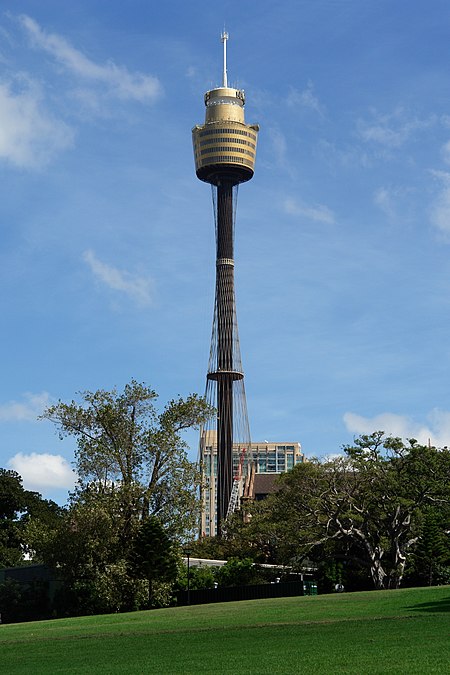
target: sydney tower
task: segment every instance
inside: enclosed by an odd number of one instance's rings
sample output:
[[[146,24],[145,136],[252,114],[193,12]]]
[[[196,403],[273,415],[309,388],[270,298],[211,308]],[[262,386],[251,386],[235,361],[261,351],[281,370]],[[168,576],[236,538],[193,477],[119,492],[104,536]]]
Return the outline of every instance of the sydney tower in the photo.
[[[212,185],[216,232],[216,272],[215,301],[211,348],[207,377],[207,399],[216,407],[217,417],[213,423],[217,446],[217,481],[216,494],[217,522],[214,529],[220,536],[225,521],[230,512],[233,486],[236,481],[236,464],[250,446],[250,439],[236,315],[234,280],[234,225],[238,185],[253,178],[259,125],[246,125],[244,118],[245,91],[228,86],[226,51],[228,34],[224,32],[221,37],[223,45],[223,78],[221,86],[206,92],[204,99],[206,108],[204,124],[195,126],[192,132],[197,178]],[[233,450],[235,458],[233,467]]]

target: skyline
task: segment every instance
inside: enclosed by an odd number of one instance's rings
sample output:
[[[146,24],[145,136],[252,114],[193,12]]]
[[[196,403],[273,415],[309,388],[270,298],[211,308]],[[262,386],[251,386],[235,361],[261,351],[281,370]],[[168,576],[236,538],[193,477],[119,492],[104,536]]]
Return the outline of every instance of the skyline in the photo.
[[[441,446],[450,444],[450,407],[446,374],[449,365],[450,109],[448,78],[450,11],[443,0],[400,2],[361,0],[259,3],[257,12],[235,0],[222,3],[229,40],[227,59],[229,84],[246,90],[246,120],[261,125],[255,174],[250,187],[239,192],[235,237],[237,312],[251,433],[253,441],[299,441],[306,456],[335,454],[356,435],[377,430]],[[122,387],[134,377],[157,390],[162,404],[178,394],[204,393],[214,298],[214,232],[209,189],[195,178],[190,130],[204,115],[203,94],[222,80],[221,17],[205,2],[168,2],[157,9],[140,0],[126,3],[81,0],[71,8],[54,1],[18,0],[0,13],[0,170],[2,179],[0,276],[3,325],[3,375],[0,387],[0,466],[22,473],[27,487],[62,502],[70,485],[74,443],[59,440],[51,423],[35,419],[50,402],[72,400],[78,391]],[[192,460],[197,455],[197,433],[188,433]]]

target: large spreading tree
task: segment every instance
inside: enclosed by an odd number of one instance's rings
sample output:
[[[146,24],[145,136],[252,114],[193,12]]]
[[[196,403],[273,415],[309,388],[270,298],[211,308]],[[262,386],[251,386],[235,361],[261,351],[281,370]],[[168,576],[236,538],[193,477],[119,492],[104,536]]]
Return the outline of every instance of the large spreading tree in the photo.
[[[381,431],[355,439],[354,445],[345,447],[345,455],[326,462],[313,461],[298,465],[290,472],[281,477],[278,492],[266,502],[257,507],[248,533],[258,547],[269,543],[278,560],[287,564],[301,564],[308,556],[318,560],[336,556],[355,566],[365,567],[370,574],[375,588],[398,588],[404,575],[406,563],[424,536],[423,522],[426,514],[433,510],[446,515],[446,526],[449,530],[450,484],[450,450],[420,445],[413,439],[404,444],[400,439],[387,437]]]

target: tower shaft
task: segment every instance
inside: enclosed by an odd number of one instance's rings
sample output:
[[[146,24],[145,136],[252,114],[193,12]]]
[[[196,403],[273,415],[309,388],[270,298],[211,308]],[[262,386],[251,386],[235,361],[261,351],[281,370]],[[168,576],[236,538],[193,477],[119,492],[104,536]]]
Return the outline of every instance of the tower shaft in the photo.
[[[229,181],[223,181],[213,190],[217,190],[216,205],[216,240],[216,305],[217,327],[217,369],[214,375],[217,380],[218,454],[217,477],[217,517],[220,531],[220,525],[226,518],[232,488],[233,474],[233,380],[239,374],[234,372],[233,349],[235,314],[233,216],[233,184]]]

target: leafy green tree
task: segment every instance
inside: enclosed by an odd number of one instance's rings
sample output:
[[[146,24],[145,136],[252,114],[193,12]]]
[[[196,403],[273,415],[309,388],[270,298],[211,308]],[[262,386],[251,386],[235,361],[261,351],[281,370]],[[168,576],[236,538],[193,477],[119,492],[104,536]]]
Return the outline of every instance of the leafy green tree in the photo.
[[[305,557],[319,559],[325,548],[340,559],[351,561],[354,566],[365,566],[370,573],[375,588],[395,588],[400,585],[408,558],[421,538],[422,512],[430,505],[446,505],[450,503],[450,452],[418,444],[412,439],[406,445],[399,438],[386,438],[382,431],[356,439],[353,446],[345,447],[346,455],[324,463],[313,461],[298,466],[280,478],[280,490],[256,508],[250,526],[253,538],[265,539],[276,553],[279,562],[300,566]]]
[[[30,523],[29,536],[39,556],[56,570],[64,582],[64,589],[60,596],[60,613],[68,614],[134,610],[147,603],[148,584],[137,564],[132,566],[130,557],[135,541],[141,537],[142,523],[155,516],[175,538],[183,536],[195,526],[198,503],[199,472],[194,464],[188,461],[186,444],[182,436],[184,429],[201,425],[212,412],[203,399],[194,395],[172,400],[159,412],[156,407],[156,393],[148,387],[133,380],[122,390],[86,392],[81,394],[81,402],[59,403],[47,409],[42,417],[55,423],[61,438],[72,435],[77,443],[75,457],[79,481],[62,522],[55,528]],[[153,594],[154,598],[168,593],[161,582]]]
[[[178,572],[179,555],[171,538],[157,517],[152,516],[145,519],[141,524],[134,539],[130,557],[131,566],[136,577],[146,579],[148,583],[148,606],[152,607],[154,582],[175,582]]]
[[[93,488],[99,493],[119,495],[123,517],[121,536],[124,543],[130,543],[133,535],[133,522],[154,514],[175,532],[180,534],[194,527],[198,503],[197,487],[201,479],[194,463],[189,462],[186,454],[187,446],[181,435],[185,429],[199,427],[212,413],[211,408],[197,395],[171,400],[160,413],[155,407],[156,393],[147,386],[132,380],[120,394],[117,390],[84,391],[81,395],[82,402],[59,403],[47,409],[42,417],[55,423],[61,437],[72,436],[78,441],[75,455],[80,494]]]
[[[450,538],[449,534],[450,520],[449,510],[430,508],[424,513],[419,540],[413,552],[409,577],[417,584],[429,585],[447,583],[450,572]]]
[[[53,527],[33,521],[27,526],[27,535],[39,558],[56,571],[63,584],[63,588],[58,597],[58,614],[63,615],[92,614],[140,609],[146,601],[146,586],[132,575],[127,561],[130,544],[125,547],[122,535],[125,517],[121,509],[121,496],[116,492],[103,492],[94,485],[89,489],[77,493],[57,526]],[[132,537],[138,526],[137,521],[133,526]]]
[[[24,489],[21,476],[12,470],[0,469],[0,567],[10,567],[25,564],[24,556],[26,552],[33,558],[34,551],[27,536],[27,527],[30,522],[51,524],[58,521],[62,516],[63,510],[55,503],[49,500],[44,500],[39,493],[30,491]]]
[[[189,586],[191,590],[206,589],[213,589],[216,581],[215,570],[216,568],[204,565],[196,567],[190,565],[189,574]],[[186,591],[188,584],[188,572],[187,565],[183,563],[179,568],[176,583],[176,590]]]
[[[261,574],[251,558],[245,558],[241,559],[235,558],[230,558],[225,565],[217,569],[216,576],[219,585],[224,586],[239,586],[262,583],[265,581],[264,576]]]

